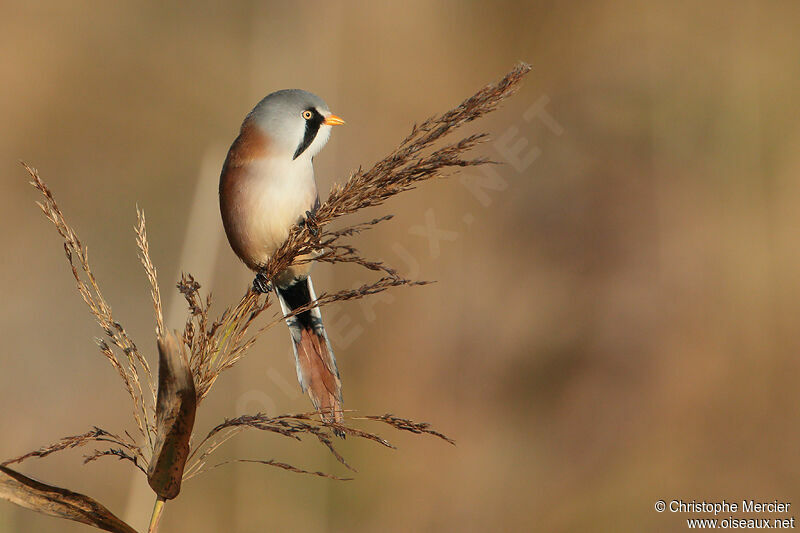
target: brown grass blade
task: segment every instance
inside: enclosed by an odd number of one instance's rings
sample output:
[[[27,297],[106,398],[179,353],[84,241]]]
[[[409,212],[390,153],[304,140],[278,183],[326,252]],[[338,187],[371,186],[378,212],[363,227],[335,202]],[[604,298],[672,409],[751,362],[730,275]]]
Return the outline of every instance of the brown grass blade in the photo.
[[[95,527],[99,529],[116,533],[137,533],[133,528],[118,518],[105,507],[95,500],[87,496],[62,488],[42,483],[17,472],[5,466],[0,466],[0,498],[4,499],[22,507],[55,517],[71,520]]]
[[[159,358],[159,383],[156,415],[157,419],[157,429],[153,455],[148,472],[148,482],[156,494],[163,499],[173,499],[179,494],[185,465],[189,452],[189,444],[194,424],[197,401],[196,393],[188,359],[183,349],[181,341],[174,335],[170,333],[165,337],[158,340]]]

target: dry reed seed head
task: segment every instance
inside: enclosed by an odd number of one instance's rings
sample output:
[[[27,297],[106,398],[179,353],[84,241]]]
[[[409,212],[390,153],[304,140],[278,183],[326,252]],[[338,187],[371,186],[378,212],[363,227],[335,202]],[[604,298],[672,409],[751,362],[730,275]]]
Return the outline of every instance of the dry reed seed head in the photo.
[[[3,462],[0,466],[6,466],[24,461],[31,458],[43,458],[59,451],[80,447],[89,442],[120,446],[118,449],[113,449],[113,453],[108,450],[96,450],[85,459],[84,463],[94,460],[100,457],[113,455],[119,458],[131,461],[133,465],[143,472],[148,463],[141,446],[136,443],[134,438],[127,432],[122,436],[111,433],[95,426],[94,429],[83,434],[65,437],[56,442],[20,456]]]
[[[446,169],[492,163],[485,158],[467,159],[463,157],[465,153],[487,139],[487,134],[474,134],[438,149],[427,155],[421,155],[451,131],[496,109],[499,104],[514,93],[527,73],[531,70],[529,65],[520,63],[497,83],[488,85],[443,114],[429,118],[420,125],[414,125],[410,134],[387,156],[365,171],[360,167],[344,184],[333,187],[327,200],[316,210],[315,219],[318,226],[322,229],[336,218],[353,213],[361,209],[379,205],[392,196],[413,188],[422,181],[441,176]],[[264,268],[267,278],[271,278],[292,264],[298,257],[308,254],[317,248],[330,249],[321,260],[329,262],[349,262],[359,264],[369,269],[393,273],[393,269],[380,263],[362,258],[355,248],[345,246],[337,249],[338,239],[353,235],[365,227],[363,223],[333,232],[322,231],[316,238],[305,228],[295,228],[285,243],[273,255]],[[373,225],[384,219],[377,219],[365,225]]]
[[[232,463],[244,463],[259,464],[277,467],[296,473],[313,475],[339,481],[351,481],[355,478],[345,478],[326,473],[319,471],[309,471],[301,469],[289,464],[272,460],[235,459],[216,464],[208,470]]]
[[[90,266],[86,247],[82,244],[76,233],[67,222],[52,193],[40,178],[37,170],[23,163],[32,179],[31,184],[43,195],[43,202],[36,202],[64,240],[65,254],[74,277],[78,291],[98,324],[108,336],[111,345],[124,355],[127,364],[122,364],[108,343],[98,345],[101,351],[118,373],[133,402],[133,415],[139,431],[149,447],[154,422],[152,417],[153,411],[148,406],[155,403],[155,386],[148,363],[120,323],[115,320],[111,310],[104,298]],[[144,373],[144,380],[150,392],[149,398],[145,398],[140,378],[139,372]],[[140,235],[146,244],[146,233]]]
[[[56,442],[20,456],[0,463],[0,465],[5,466],[22,462],[32,457],[41,458],[57,452],[82,446],[89,442],[105,442],[121,446],[135,453],[140,453],[140,448],[134,443],[95,426],[92,430],[82,434],[64,437]]]
[[[190,459],[195,459],[187,471],[185,480],[236,460],[226,461],[207,468],[205,460],[225,442],[245,429],[254,429],[278,434],[298,440],[305,436],[314,437],[344,466],[352,471],[356,471],[335,448],[332,431],[341,431],[349,435],[371,441],[392,449],[396,448],[379,435],[339,423],[329,423],[322,420],[317,412],[280,415],[273,417],[260,413],[253,415],[244,415],[226,420],[211,430],[205,438],[193,449]],[[396,428],[419,434],[429,434],[454,444],[452,439],[430,428],[429,424],[396,417],[387,414],[380,416],[363,416],[356,419],[381,421]],[[286,469],[300,473],[310,473],[293,467]],[[199,451],[203,450],[199,457],[195,458]],[[325,477],[337,478],[326,474]],[[271,464],[272,460],[263,463]],[[312,473],[318,475],[322,473]]]
[[[117,457],[120,461],[125,460],[129,461],[144,474],[147,475],[146,467],[148,463],[144,458],[140,458],[140,456],[130,454],[121,448],[110,448],[106,450],[97,450],[85,456],[83,463],[87,464],[103,457]]]
[[[146,232],[146,222],[144,212],[137,205],[137,224],[135,228],[137,237],[136,241],[140,251],[140,260],[144,268],[151,287],[151,296],[153,303],[156,322],[156,336],[161,337],[164,333],[164,329],[163,314],[160,291],[157,279],[157,272],[155,267],[151,260],[149,252],[149,245]]]
[[[428,434],[439,438],[455,446],[455,441],[443,434],[430,428],[430,424],[426,422],[418,423],[411,420],[397,417],[391,414],[385,414],[380,416],[368,415],[361,418],[372,420],[380,421],[388,424],[399,430],[408,431],[418,434]]]

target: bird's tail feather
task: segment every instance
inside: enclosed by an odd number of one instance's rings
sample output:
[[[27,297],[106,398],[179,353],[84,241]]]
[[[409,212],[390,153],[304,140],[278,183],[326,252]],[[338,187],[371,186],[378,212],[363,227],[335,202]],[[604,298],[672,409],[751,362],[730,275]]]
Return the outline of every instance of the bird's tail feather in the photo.
[[[341,383],[333,351],[324,327],[318,306],[285,319],[292,338],[298,378],[303,391],[308,393],[315,408],[327,422],[342,422],[342,402]],[[285,288],[278,288],[277,292],[283,313],[287,315],[295,310],[317,299],[310,277],[298,281]]]

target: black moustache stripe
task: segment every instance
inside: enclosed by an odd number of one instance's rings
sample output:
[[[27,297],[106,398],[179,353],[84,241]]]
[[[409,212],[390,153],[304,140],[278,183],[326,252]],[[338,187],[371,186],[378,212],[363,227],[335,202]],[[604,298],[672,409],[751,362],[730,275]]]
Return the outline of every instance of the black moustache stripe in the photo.
[[[312,112],[312,117],[306,121],[304,136],[293,157],[294,160],[299,156],[310,146],[317,134],[325,118],[315,109],[307,109]]]

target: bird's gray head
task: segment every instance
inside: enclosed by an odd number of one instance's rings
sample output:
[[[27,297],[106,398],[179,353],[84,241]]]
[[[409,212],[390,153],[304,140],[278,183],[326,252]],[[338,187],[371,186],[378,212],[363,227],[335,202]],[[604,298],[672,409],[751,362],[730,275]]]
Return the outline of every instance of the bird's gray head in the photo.
[[[307,91],[296,89],[286,89],[271,93],[260,101],[247,117],[269,136],[272,146],[292,159],[313,158],[327,143],[330,133],[331,126],[345,123],[342,119],[331,113],[326,104],[321,98]]]

